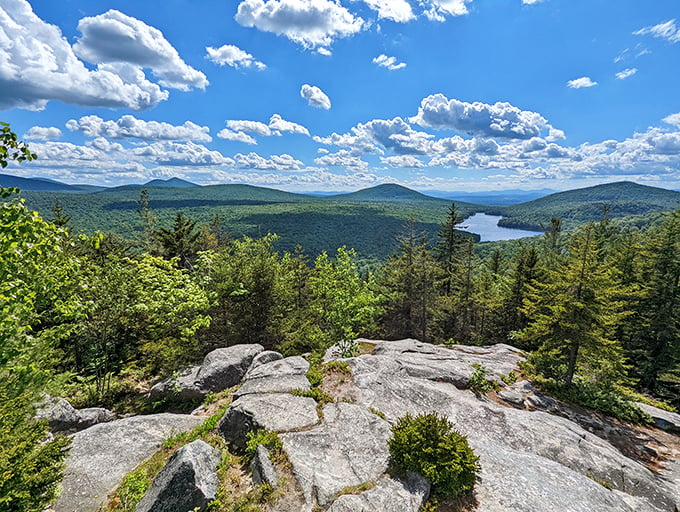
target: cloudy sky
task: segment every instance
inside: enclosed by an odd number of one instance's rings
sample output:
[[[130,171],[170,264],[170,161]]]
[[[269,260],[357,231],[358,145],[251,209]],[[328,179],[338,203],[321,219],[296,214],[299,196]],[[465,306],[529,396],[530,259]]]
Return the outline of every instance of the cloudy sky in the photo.
[[[420,190],[563,189],[625,179],[668,188],[680,188],[680,5],[674,0],[275,0],[0,0],[0,116],[39,154],[39,160],[4,170],[14,175],[49,177],[71,183],[115,185],[177,176],[199,183],[247,183],[297,191],[341,191],[394,181]]]

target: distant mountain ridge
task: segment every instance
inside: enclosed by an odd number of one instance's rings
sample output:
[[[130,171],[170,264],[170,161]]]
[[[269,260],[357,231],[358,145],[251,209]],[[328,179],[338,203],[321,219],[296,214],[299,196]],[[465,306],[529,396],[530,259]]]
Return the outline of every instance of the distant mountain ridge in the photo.
[[[167,187],[180,188],[199,187],[200,185],[175,177],[173,177],[166,180],[159,179],[155,179],[148,182],[143,185],[145,187]]]

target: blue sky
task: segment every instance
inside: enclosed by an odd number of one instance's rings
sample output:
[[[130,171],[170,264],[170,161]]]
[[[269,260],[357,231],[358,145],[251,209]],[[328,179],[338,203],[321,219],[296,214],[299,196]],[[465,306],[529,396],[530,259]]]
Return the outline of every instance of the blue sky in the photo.
[[[59,0],[1,0],[0,13],[0,115],[39,155],[39,160],[4,170],[19,176],[43,176],[71,183],[115,185],[176,176],[200,183],[247,183],[296,191],[347,191],[393,181],[420,190],[564,189],[626,179],[667,188],[680,188],[680,6],[676,0],[385,0]]]

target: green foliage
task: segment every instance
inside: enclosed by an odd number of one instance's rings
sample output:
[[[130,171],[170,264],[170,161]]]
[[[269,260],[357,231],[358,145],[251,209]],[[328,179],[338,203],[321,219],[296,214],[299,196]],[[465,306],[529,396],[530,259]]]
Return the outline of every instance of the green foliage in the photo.
[[[367,283],[360,278],[356,265],[356,251],[342,247],[338,249],[335,261],[331,260],[325,252],[315,259],[314,271],[309,281],[309,286],[312,297],[309,309],[319,325],[326,338],[326,346],[337,344],[340,348],[342,357],[349,357],[357,354],[358,348],[355,338],[364,330],[369,328],[378,311],[377,303],[378,299]]]
[[[245,453],[246,460],[250,460],[255,456],[258,446],[262,445],[269,450],[275,459],[281,456],[283,448],[282,443],[276,432],[261,429],[255,432],[248,432]]]
[[[122,512],[134,511],[138,503],[139,503],[151,486],[152,482],[144,468],[139,468],[125,476],[120,485],[117,494],[120,501],[120,506],[116,509]]]
[[[484,393],[491,391],[495,388],[495,383],[487,379],[486,376],[487,369],[483,365],[475,364],[473,366],[475,369],[470,378],[469,385],[471,389]]]
[[[320,406],[326,405],[325,404],[334,402],[333,397],[329,394],[317,387],[312,387],[310,390],[296,389],[291,390],[291,394],[298,396],[313,398]]]
[[[27,144],[18,140],[17,135],[10,129],[10,125],[0,121],[0,167],[3,168],[7,167],[9,161],[21,162],[34,160],[38,158],[35,153],[31,153]]]
[[[40,512],[55,498],[64,465],[65,449],[71,441],[66,438],[57,436],[53,441],[43,442],[47,433],[46,423],[34,421],[35,403],[39,401],[40,391],[52,380],[46,366],[52,354],[53,333],[48,329],[40,330],[41,324],[60,308],[55,302],[65,276],[60,244],[62,233],[57,227],[43,221],[37,213],[29,211],[20,200],[14,199],[0,204],[0,314],[0,509],[15,512]],[[15,152],[25,150],[3,123],[0,142],[0,159],[30,159]],[[0,189],[0,197],[6,199],[11,196],[11,192]]]
[[[639,424],[652,424],[653,420],[619,390],[615,388],[606,388],[594,383],[582,381],[578,381],[568,384],[557,383],[553,380],[532,379],[542,388],[561,400],[585,407],[628,422]]]
[[[392,427],[392,436],[388,442],[391,456],[394,462],[400,469],[417,472],[429,480],[432,486],[432,491],[435,496],[446,497],[456,497],[470,493],[476,481],[476,474],[479,470],[478,458],[474,454],[465,437],[453,430],[453,426],[446,418],[431,414],[413,417],[407,414]]]

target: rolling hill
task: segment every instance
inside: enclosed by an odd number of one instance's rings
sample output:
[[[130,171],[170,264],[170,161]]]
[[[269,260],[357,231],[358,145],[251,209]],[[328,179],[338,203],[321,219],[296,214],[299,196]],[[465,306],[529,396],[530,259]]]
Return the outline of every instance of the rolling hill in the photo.
[[[632,215],[643,215],[673,210],[680,208],[680,192],[623,181],[556,193],[534,200],[510,206],[487,208],[485,213],[501,215],[505,218],[498,224],[507,227],[539,230],[542,225],[548,225],[552,217],[562,218],[564,228],[570,228],[586,222],[599,220],[603,214],[603,208],[607,208],[607,215],[612,218],[620,218]]]

